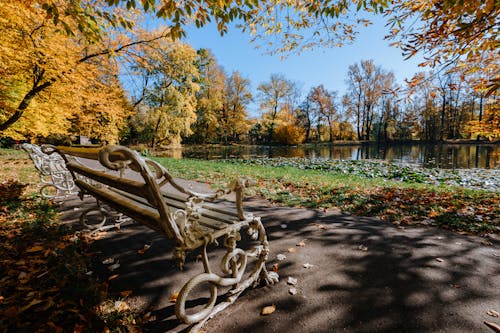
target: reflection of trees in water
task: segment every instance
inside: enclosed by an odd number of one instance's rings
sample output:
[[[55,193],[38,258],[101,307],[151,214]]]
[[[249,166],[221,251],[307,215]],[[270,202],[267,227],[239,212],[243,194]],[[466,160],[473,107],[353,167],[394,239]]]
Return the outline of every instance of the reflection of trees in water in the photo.
[[[376,159],[417,164],[427,167],[454,168],[500,168],[500,145],[471,145],[467,144],[459,145],[400,144],[398,145],[360,145],[356,146],[322,145],[313,146],[309,145],[288,147],[282,146],[185,146],[183,150],[178,149],[162,151],[161,156],[180,158],[222,159],[243,158],[260,158],[264,157],[273,158],[279,157],[296,158],[326,158],[336,160],[351,160]]]

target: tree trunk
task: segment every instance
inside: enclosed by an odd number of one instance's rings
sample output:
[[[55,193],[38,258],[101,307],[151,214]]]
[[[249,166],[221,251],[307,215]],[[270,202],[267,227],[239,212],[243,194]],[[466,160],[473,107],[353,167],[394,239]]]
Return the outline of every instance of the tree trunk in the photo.
[[[15,112],[4,122],[0,126],[0,132],[1,132],[7,129],[20,119],[34,97],[39,93],[45,89],[49,87],[57,80],[52,79],[38,86],[36,82],[30,91],[25,95],[23,99],[18,106]]]

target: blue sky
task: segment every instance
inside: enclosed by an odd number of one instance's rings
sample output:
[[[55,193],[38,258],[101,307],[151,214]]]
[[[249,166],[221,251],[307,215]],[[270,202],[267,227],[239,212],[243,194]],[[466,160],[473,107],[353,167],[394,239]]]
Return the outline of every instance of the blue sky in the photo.
[[[340,48],[329,48],[319,47],[300,54],[293,54],[282,60],[276,55],[266,55],[262,49],[256,49],[254,45],[250,43],[250,35],[241,33],[238,29],[230,29],[229,33],[221,37],[212,24],[200,29],[192,28],[187,29],[187,38],[183,40],[196,49],[201,48],[210,48],[220,64],[228,74],[235,70],[251,81],[252,91],[256,93],[258,85],[269,80],[271,74],[275,73],[282,74],[288,79],[300,84],[303,96],[305,96],[311,87],[322,84],[329,90],[337,90],[341,96],[346,90],[345,80],[347,76],[348,66],[362,60],[373,59],[376,65],[382,66],[384,69],[393,71],[398,82],[403,83],[404,78],[409,78],[415,73],[423,69],[418,67],[421,58],[414,58],[405,61],[400,49],[388,46],[390,42],[383,39],[387,31],[382,20],[378,19],[372,26],[360,28],[356,41],[351,45],[346,45]],[[249,111],[252,116],[258,116],[257,103],[252,104]]]

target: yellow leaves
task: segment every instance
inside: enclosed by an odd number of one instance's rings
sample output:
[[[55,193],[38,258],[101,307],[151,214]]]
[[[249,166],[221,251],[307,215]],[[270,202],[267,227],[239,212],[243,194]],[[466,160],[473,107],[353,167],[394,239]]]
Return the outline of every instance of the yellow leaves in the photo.
[[[275,312],[276,310],[276,306],[273,304],[269,306],[265,306],[261,311],[261,315],[269,315]]]

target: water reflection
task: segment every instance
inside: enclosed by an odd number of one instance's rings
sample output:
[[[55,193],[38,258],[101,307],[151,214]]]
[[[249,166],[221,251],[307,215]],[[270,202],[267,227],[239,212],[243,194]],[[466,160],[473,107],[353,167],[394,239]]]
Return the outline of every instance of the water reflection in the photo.
[[[350,160],[375,159],[414,164],[420,165],[425,167],[454,168],[500,168],[500,145],[486,144],[446,144],[438,145],[410,144],[388,145],[323,145],[308,145],[287,147],[277,146],[245,146],[241,145],[233,146],[186,146],[182,149],[163,150],[159,156],[180,158],[217,159],[279,157],[321,158]]]

